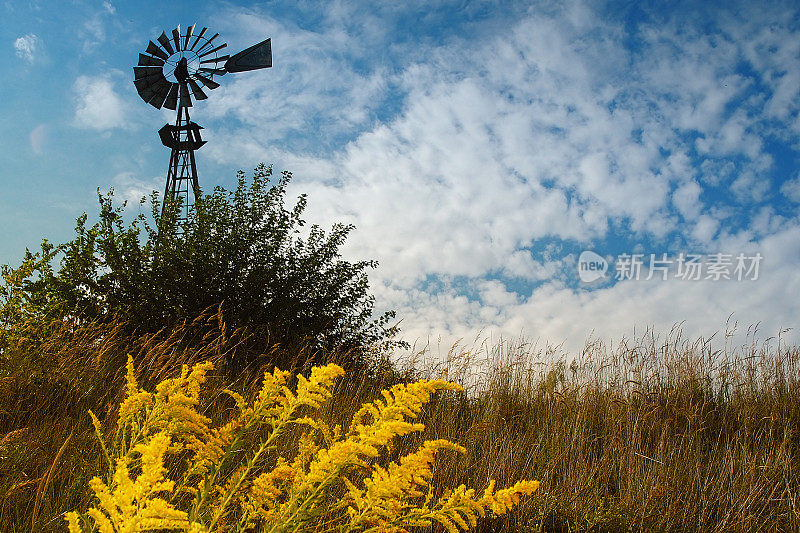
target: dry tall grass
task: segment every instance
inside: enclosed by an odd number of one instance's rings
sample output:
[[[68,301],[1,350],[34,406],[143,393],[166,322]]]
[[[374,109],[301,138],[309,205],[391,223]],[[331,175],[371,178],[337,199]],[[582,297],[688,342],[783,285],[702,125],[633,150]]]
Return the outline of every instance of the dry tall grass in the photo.
[[[800,531],[800,487],[796,473],[800,467],[800,349],[773,343],[754,345],[735,351],[715,351],[704,341],[688,342],[675,335],[659,343],[652,337],[610,348],[594,342],[572,359],[522,346],[497,345],[482,355],[454,350],[449,359],[425,372],[466,383],[467,392],[433,401],[424,414],[425,434],[404,440],[394,453],[407,454],[424,439],[447,438],[467,447],[466,456],[449,455],[438,464],[434,481],[450,487],[463,483],[480,488],[492,477],[502,486],[518,479],[541,479],[540,491],[507,517],[481,524],[482,531]],[[200,338],[191,324],[157,335],[135,338],[121,335],[118,326],[87,325],[79,328],[51,324],[45,339],[36,334],[41,324],[31,323],[30,335],[19,335],[3,346],[0,361],[0,531],[63,531],[63,512],[88,504],[87,481],[99,471],[99,456],[86,410],[111,415],[124,387],[124,358],[132,352],[141,371],[140,382],[151,384],[178,372],[181,364],[210,358],[220,364],[237,345],[237,334],[218,329]],[[324,414],[330,424],[346,421],[359,406],[402,376],[384,367],[384,371],[352,376],[340,383]],[[232,378],[223,370],[209,380],[211,387],[253,391],[259,368]],[[214,395],[204,409],[212,419],[231,407],[223,395]],[[406,377],[423,377],[417,369]]]
[[[800,531],[800,373],[798,348],[772,344],[752,345],[733,351],[713,351],[709,342],[684,340],[675,332],[660,343],[652,335],[609,349],[598,342],[589,345],[573,360],[523,346],[494,346],[480,362],[473,353],[451,352],[449,360],[434,371],[458,369],[458,377],[472,381],[471,390],[460,406],[442,405],[425,422],[429,428],[446,438],[461,438],[470,454],[448,470],[455,480],[497,478],[498,482],[525,476],[543,481],[539,493],[517,513],[514,524],[504,524],[504,530],[561,531]],[[472,369],[483,362],[484,373],[476,377]]]

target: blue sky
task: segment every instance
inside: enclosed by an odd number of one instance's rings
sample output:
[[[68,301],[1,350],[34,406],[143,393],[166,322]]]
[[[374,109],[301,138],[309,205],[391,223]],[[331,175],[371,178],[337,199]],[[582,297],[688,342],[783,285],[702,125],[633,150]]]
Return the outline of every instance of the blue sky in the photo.
[[[77,215],[96,212],[96,188],[115,188],[117,196],[133,200],[153,189],[162,190],[168,155],[155,134],[173,112],[156,110],[138,99],[131,68],[149,40],[179,24],[209,26],[236,51],[271,36],[275,66],[270,70],[225,75],[221,87],[191,110],[209,142],[197,154],[202,187],[235,186],[235,171],[266,162],[295,173],[292,194],[309,193],[308,220],[327,225],[349,221],[358,227],[344,251],[349,258],[375,258],[382,264],[370,277],[380,308],[396,308],[407,340],[420,344],[503,337],[580,347],[589,335],[614,341],[651,326],[662,333],[678,322],[688,336],[713,335],[733,315],[741,334],[757,323],[761,340],[774,336],[796,342],[799,311],[800,277],[800,17],[793,3],[713,3],[533,2],[234,2],[23,1],[2,3],[0,74],[0,263],[14,263],[44,236],[59,243],[69,238]],[[583,250],[594,250],[608,265],[605,278],[581,282],[577,259]],[[699,254],[705,268],[699,281],[678,277],[679,258]],[[618,279],[624,255],[642,254],[641,279]],[[759,256],[758,274],[736,280],[736,259]],[[668,260],[667,280],[647,273],[651,256]],[[728,280],[710,275],[713,260],[725,267]]]

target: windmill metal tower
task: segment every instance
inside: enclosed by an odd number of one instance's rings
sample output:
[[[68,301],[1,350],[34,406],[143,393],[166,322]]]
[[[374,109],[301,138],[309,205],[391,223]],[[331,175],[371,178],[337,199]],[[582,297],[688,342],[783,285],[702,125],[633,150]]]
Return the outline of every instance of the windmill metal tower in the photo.
[[[192,105],[192,99],[203,100],[208,97],[203,89],[212,90],[220,86],[213,78],[224,74],[272,67],[271,39],[267,39],[232,56],[219,54],[228,44],[217,41],[219,33],[207,38],[208,28],[204,27],[198,34],[194,35],[195,25],[191,25],[182,33],[179,25],[171,31],[171,37],[164,32],[157,38],[158,44],[150,41],[145,52],[139,54],[138,65],[134,67],[134,83],[141,98],[157,109],[165,108],[178,111],[175,123],[165,125],[158,131],[161,141],[171,152],[161,213],[163,218],[164,210],[168,203],[180,201],[183,206],[178,216],[179,228],[189,217],[194,201],[200,195],[200,190],[194,152],[206,143],[201,138],[201,127],[190,119],[189,110]]]

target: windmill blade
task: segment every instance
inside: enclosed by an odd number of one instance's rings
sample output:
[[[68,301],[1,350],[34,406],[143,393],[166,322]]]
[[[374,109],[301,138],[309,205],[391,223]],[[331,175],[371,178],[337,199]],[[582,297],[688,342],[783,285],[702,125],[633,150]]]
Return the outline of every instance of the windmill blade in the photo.
[[[180,86],[180,102],[183,107],[192,107],[191,96],[187,84],[182,83]]]
[[[208,29],[207,27],[204,27],[193,43],[189,50],[194,51],[195,46],[197,45],[199,41],[204,35]]]
[[[156,93],[156,83],[149,80],[141,79],[134,81],[138,93],[143,100],[147,103]]]
[[[166,61],[169,57],[169,54],[165,53],[160,47],[151,41],[150,40],[147,48],[145,52],[151,55],[162,59]]]
[[[231,56],[227,55],[223,55],[212,59],[208,59],[200,61],[200,64],[215,63],[217,63],[221,61],[226,61]]]
[[[221,85],[209,78],[203,76],[195,72],[194,77],[200,81],[208,88],[212,90],[217,88]]]
[[[138,66],[154,66],[163,67],[165,62],[163,59],[146,55],[139,53],[139,59]]]
[[[163,76],[157,77],[153,77],[135,80],[134,83],[140,96],[145,102],[149,103],[159,95],[163,93],[161,100],[163,101],[166,92],[169,88],[170,82],[166,80]]]
[[[272,67],[271,39],[267,39],[238,53],[228,59],[224,66],[225,71],[230,72],[240,72],[253,70]]]
[[[227,43],[224,43],[217,47],[207,51],[199,55],[200,58],[204,57],[208,55],[218,51],[226,47],[227,47]]]
[[[197,70],[200,72],[213,75],[224,75],[227,71],[222,69],[212,68],[202,67]]]
[[[158,41],[163,47],[170,56],[175,53],[171,45],[170,39],[167,36],[165,32],[162,32],[161,36],[158,37]]]
[[[135,75],[135,80],[146,78],[153,76],[163,76],[163,72],[162,67],[158,66],[138,66],[133,68]]]
[[[153,95],[155,91],[154,88],[165,82],[170,83],[163,75],[161,76],[154,76],[133,80],[141,97],[147,102]]]
[[[140,82],[145,85],[150,85],[154,84],[158,82],[162,79],[166,79],[163,74],[153,74],[148,76],[135,79],[134,82]]]
[[[194,79],[189,78],[187,81],[192,91],[192,95],[198,100],[203,100],[208,98],[208,97]]]
[[[179,85],[176,83],[172,83],[168,94],[163,104],[163,107],[173,110],[177,109],[177,105],[179,89]]]
[[[184,42],[183,47],[184,50],[188,50],[188,45],[189,41],[193,34],[194,29],[196,25],[197,24],[193,24],[187,28],[187,31]]]
[[[157,93],[148,103],[153,106],[157,109],[161,109],[164,103],[169,91],[170,86],[168,81],[166,86]]]
[[[205,48],[209,46],[213,46],[212,43],[219,35],[219,33],[216,33],[209,39],[196,51],[199,55]]]
[[[174,29],[172,30],[173,40],[175,47],[176,52],[182,51],[181,50],[181,44],[180,25],[179,25]]]
[[[154,106],[157,110],[161,108],[169,92],[171,85],[172,84],[165,78],[152,87],[155,93],[153,97],[146,102]]]

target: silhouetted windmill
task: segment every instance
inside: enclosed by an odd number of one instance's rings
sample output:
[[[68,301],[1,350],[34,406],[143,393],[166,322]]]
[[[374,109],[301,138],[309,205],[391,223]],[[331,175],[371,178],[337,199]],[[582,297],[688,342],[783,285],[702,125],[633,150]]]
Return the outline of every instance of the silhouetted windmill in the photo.
[[[204,28],[195,36],[195,25],[191,25],[183,34],[179,26],[172,30],[170,38],[164,31],[157,40],[158,44],[150,41],[145,52],[139,54],[138,66],[134,67],[134,83],[141,98],[156,108],[178,109],[175,125],[167,124],[158,131],[163,144],[171,149],[171,154],[162,207],[162,216],[166,203],[182,199],[183,207],[179,220],[187,220],[193,201],[200,193],[194,152],[204,144],[200,133],[201,127],[190,120],[189,109],[192,105],[192,99],[203,100],[208,97],[203,89],[212,90],[220,86],[213,78],[225,74],[272,67],[271,39],[267,39],[232,56],[219,54],[228,44],[218,42],[218,32],[208,38],[208,28]]]

